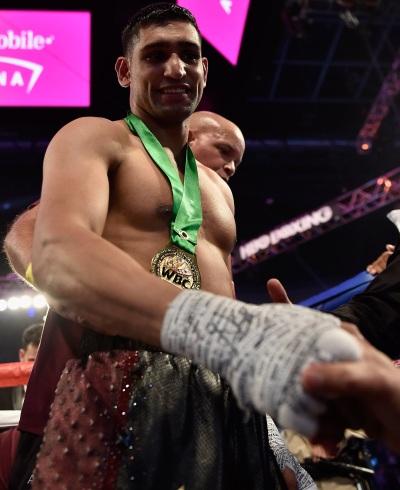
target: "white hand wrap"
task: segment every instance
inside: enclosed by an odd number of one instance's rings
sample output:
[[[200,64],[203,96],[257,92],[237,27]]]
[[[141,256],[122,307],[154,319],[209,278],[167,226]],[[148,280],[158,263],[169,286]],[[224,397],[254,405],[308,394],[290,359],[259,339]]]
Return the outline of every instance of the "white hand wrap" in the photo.
[[[268,413],[283,427],[289,427],[311,436],[317,431],[317,417],[324,411],[325,406],[304,392],[299,378],[302,370],[312,361],[327,362],[358,359],[361,355],[359,344],[351,335],[339,328],[341,322],[333,316],[298,306],[280,304],[252,305],[204,292],[184,291],[176,297],[167,310],[162,327],[161,344],[166,351],[185,356],[219,374],[228,381],[241,408],[254,408],[261,413]]]

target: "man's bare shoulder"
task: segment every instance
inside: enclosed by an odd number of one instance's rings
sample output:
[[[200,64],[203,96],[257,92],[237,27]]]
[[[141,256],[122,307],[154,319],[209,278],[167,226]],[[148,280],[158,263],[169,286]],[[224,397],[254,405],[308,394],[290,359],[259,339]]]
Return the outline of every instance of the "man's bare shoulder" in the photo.
[[[203,164],[197,160],[198,170],[200,175],[204,176],[205,180],[211,181],[214,185],[218,187],[228,204],[233,213],[234,211],[234,201],[232,192],[230,188],[226,182],[213,170],[207,167]]]
[[[108,119],[99,117],[81,117],[70,122],[63,127],[55,134],[48,147],[47,154],[60,154],[69,155],[74,158],[78,155],[82,158],[90,159],[95,158],[100,158],[101,160],[110,164],[121,161],[127,150],[140,145],[138,138],[132,134],[123,120],[112,121]]]
[[[130,132],[123,120],[114,121],[100,117],[81,117],[70,122],[60,129],[55,135],[55,139],[72,137],[77,139],[78,141],[96,139],[96,144],[101,144],[105,140],[108,142],[113,140],[123,142],[130,136]]]

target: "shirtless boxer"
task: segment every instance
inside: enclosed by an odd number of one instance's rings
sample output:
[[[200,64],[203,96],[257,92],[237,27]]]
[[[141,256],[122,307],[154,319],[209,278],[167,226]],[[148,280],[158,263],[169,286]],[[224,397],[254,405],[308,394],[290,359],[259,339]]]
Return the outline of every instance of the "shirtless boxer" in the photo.
[[[208,111],[199,111],[192,114],[188,119],[189,131],[189,143],[196,159],[216,172],[222,178],[227,181],[233,176],[243,157],[245,146],[244,137],[237,125],[218,114]],[[289,490],[294,489],[304,490],[314,488],[314,484],[311,478],[288,451],[271,419],[268,419],[268,436],[270,444]],[[18,274],[23,275],[31,259],[31,252],[35,220],[36,220],[37,209],[33,208],[24,213],[16,222],[10,231],[6,241],[8,254],[19,258],[15,261],[15,266],[19,267]]]
[[[103,466],[99,458],[88,476],[86,465],[74,472],[76,457],[69,459],[73,430],[56,439],[65,451],[61,467],[74,484],[81,477],[92,481],[102,472],[127,486],[135,478],[140,488],[157,488],[158,478],[176,488],[184,484],[191,488],[234,488],[233,484],[248,488],[276,488],[277,473],[262,436],[266,418],[255,415],[254,410],[276,416],[282,423],[295,425],[307,431],[316,430],[316,417],[324,407],[300,391],[297,381],[301,368],[313,358],[324,360],[358,359],[360,349],[357,342],[338,327],[340,322],[328,315],[283,305],[251,306],[228,298],[232,295],[229,255],[234,242],[233,202],[229,189],[213,171],[198,165],[199,187],[186,145],[188,138],[186,120],[200,100],[207,73],[207,62],[201,55],[200,37],[190,14],[175,5],[169,4],[144,8],[125,30],[124,56],[117,59],[116,68],[120,84],[131,88],[130,103],[133,116],[114,122],[98,118],[81,118],[64,127],[50,143],[45,159],[42,197],[35,230],[32,264],[36,286],[47,294],[50,304],[60,312],[70,311],[84,323],[83,335],[87,363],[82,374],[84,380],[94,363],[104,362],[104,356],[90,356],[94,352],[108,353],[115,348],[135,353],[126,357],[130,378],[136,380],[127,408],[128,427],[118,422],[114,440],[108,440],[108,447],[119,447],[104,456],[109,463],[118,451],[117,462]],[[163,261],[166,256],[185,263],[185,284],[210,292],[184,291],[148,272],[151,267],[166,279]],[[181,177],[192,174],[191,193],[183,193],[188,213],[179,219],[176,203],[180,198],[172,200],[171,187],[163,172],[173,174],[176,169]],[[37,488],[60,461],[47,435],[33,483]],[[150,134],[142,122],[153,132],[167,153],[168,168],[159,169],[145,144]],[[119,442],[130,426],[140,444],[130,444],[123,451]],[[244,420],[224,381],[202,366],[217,372],[229,383],[240,407],[247,411],[248,419]],[[60,379],[62,389],[79,367],[75,365]],[[197,432],[193,419],[209,422]],[[79,405],[86,396],[86,390],[74,394]],[[57,429],[50,419],[50,436]],[[167,245],[178,244],[185,253]],[[201,207],[195,202],[200,189]],[[132,417],[138,403],[142,408]],[[177,284],[175,271],[171,280]],[[95,389],[89,382],[87,390]]]

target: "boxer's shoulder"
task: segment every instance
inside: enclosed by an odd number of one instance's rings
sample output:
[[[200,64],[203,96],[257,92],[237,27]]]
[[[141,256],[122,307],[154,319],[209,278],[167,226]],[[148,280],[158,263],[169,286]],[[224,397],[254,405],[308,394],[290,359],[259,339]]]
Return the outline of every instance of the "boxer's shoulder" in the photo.
[[[133,136],[123,121],[112,121],[108,119],[99,117],[81,117],[70,122],[61,128],[54,136],[47,150],[47,154],[51,154],[55,150],[56,152],[61,151],[65,155],[66,150],[74,160],[77,154],[81,157],[92,160],[97,158],[112,164],[121,161],[128,148],[132,150],[135,147],[139,148],[138,138]]]

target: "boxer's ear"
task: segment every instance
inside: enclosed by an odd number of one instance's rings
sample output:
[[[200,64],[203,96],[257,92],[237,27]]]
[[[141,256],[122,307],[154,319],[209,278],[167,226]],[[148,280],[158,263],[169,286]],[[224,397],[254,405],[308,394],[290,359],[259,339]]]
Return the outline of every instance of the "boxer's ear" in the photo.
[[[116,71],[119,84],[123,87],[126,88],[130,86],[130,74],[129,63],[126,57],[121,56],[117,58],[115,65],[115,71]]]
[[[205,87],[207,83],[208,73],[208,59],[204,57],[202,59],[203,71],[204,83],[204,87]]]

